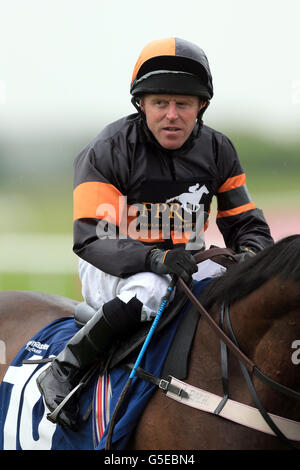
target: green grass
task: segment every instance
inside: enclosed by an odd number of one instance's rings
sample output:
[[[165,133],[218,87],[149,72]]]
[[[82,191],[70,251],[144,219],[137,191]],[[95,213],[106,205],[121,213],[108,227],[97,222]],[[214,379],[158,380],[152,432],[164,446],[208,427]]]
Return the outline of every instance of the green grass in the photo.
[[[78,276],[74,274],[52,274],[20,273],[0,273],[0,290],[22,290],[48,293],[70,298],[81,301],[82,299],[80,282]]]
[[[0,190],[0,207],[2,220],[6,222],[1,227],[1,233],[45,233],[49,234],[53,233],[58,234],[72,233],[73,226],[72,225],[73,212],[72,199],[72,189],[68,192],[64,188],[56,187],[54,192],[46,191],[41,187],[32,185],[31,187],[23,187],[22,191],[16,188],[8,189],[4,192]]]

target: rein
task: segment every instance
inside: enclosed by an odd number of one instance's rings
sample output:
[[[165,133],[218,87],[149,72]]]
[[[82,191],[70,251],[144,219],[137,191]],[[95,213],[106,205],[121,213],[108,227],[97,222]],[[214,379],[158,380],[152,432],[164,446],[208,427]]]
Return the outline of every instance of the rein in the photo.
[[[237,260],[232,256],[236,253],[232,249],[228,248],[221,248],[214,246],[207,250],[199,252],[194,255],[195,262],[198,264],[209,259],[218,263],[227,268],[233,264],[237,263]]]
[[[254,386],[250,376],[244,365],[239,361],[240,366],[248,387],[250,391],[252,397],[259,411],[267,423],[274,433],[274,434],[291,447],[296,449],[281,431],[270,416],[266,411],[261,402],[257,394]],[[264,375],[259,369],[255,367],[253,371],[256,376],[260,379],[279,392],[297,399],[300,399],[300,393],[294,391],[286,387]],[[223,305],[221,309],[221,321],[223,322],[225,313],[225,321],[231,337],[235,344],[238,346],[238,343],[234,334],[230,320],[229,311],[229,307]]]
[[[226,334],[217,324],[206,310],[190,290],[184,281],[179,277],[178,282],[184,291],[196,308],[203,316],[213,330],[217,335],[228,347],[232,352],[248,369],[252,373],[256,366],[240,349]]]
[[[182,279],[180,277],[178,281],[191,301],[206,320],[220,339],[220,340],[224,342],[239,361],[249,369],[250,373],[255,375],[262,381],[270,385],[274,389],[290,397],[300,400],[300,392],[295,391],[271,379],[261,372],[252,360],[249,359],[240,349],[232,329],[229,317],[229,311],[228,307],[225,307],[227,324],[232,338],[231,340],[217,324],[206,310],[200,303]]]

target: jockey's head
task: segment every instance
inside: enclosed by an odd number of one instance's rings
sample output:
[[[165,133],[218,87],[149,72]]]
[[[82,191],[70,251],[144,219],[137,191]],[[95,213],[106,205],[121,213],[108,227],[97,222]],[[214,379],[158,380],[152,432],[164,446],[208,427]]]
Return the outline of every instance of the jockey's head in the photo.
[[[142,51],[138,59],[133,72],[130,91],[133,97],[132,102],[141,114],[145,121],[148,129],[163,148],[172,150],[180,148],[191,135],[197,120],[199,132],[202,124],[202,117],[213,95],[212,79],[207,59],[203,51],[196,45],[184,40],[176,38],[168,38],[151,42]]]

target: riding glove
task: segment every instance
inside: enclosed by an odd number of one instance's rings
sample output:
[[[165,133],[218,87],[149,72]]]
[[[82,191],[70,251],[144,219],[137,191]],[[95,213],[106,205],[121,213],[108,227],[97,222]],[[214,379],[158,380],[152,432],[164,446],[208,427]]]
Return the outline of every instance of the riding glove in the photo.
[[[164,250],[156,249],[150,251],[146,260],[146,266],[148,270],[158,274],[174,274],[182,278],[184,282],[189,283],[193,273],[197,272],[198,269],[193,257],[190,253],[183,248],[177,248],[177,249],[162,251]]]

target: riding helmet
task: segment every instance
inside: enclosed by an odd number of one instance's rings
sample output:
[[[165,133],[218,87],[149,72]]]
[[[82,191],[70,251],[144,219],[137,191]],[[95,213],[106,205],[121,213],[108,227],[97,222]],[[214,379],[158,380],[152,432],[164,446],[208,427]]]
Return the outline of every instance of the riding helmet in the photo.
[[[191,95],[198,96],[208,101],[213,97],[213,91],[212,78],[207,57],[201,48],[192,43],[182,39],[171,37],[166,39],[156,40],[151,42],[144,47],[135,65],[132,77],[130,92],[134,98],[138,98],[146,93],[157,94],[161,93]]]

